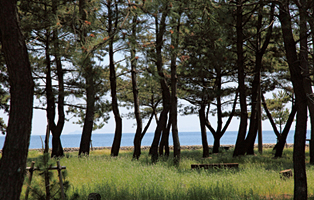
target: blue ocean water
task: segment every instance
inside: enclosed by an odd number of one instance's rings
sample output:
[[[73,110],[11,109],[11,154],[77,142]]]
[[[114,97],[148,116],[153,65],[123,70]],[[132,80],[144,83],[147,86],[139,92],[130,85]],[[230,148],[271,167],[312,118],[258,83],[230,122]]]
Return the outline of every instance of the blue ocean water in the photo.
[[[183,145],[201,145],[201,132],[180,132],[179,134],[180,144]],[[98,134],[92,134],[92,147],[109,147],[112,145],[114,134],[102,134],[96,133]],[[79,134],[65,134],[61,136],[62,147],[79,147],[80,143],[81,135]],[[237,131],[228,131],[222,136],[221,140],[221,144],[230,145],[235,144],[237,136]],[[42,148],[42,144],[41,137],[44,141],[45,136],[35,135],[31,135],[30,146],[29,148],[32,149]],[[121,146],[133,146],[134,133],[123,133],[122,136]],[[262,139],[263,137],[263,143],[276,143],[276,136],[273,131],[263,131]],[[144,137],[142,142],[142,146],[150,146],[152,142],[154,134],[152,133],[147,133]],[[294,139],[294,132],[293,130],[288,133],[287,143],[293,143]],[[209,131],[207,135],[208,139],[208,144],[212,145],[214,141],[212,135]],[[0,148],[2,148],[4,144],[5,136],[0,135]],[[172,145],[172,137],[170,136],[169,144]],[[310,133],[308,130],[307,138],[310,138]],[[51,145],[51,139],[50,141],[50,147]]]

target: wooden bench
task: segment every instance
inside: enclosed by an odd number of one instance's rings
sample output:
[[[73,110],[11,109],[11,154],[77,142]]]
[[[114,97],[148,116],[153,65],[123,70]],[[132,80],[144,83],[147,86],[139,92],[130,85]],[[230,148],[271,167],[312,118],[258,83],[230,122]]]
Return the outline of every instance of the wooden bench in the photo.
[[[213,163],[211,164],[193,164],[191,165],[191,169],[198,169],[202,168],[206,169],[219,168],[238,168],[239,164],[237,163]]]

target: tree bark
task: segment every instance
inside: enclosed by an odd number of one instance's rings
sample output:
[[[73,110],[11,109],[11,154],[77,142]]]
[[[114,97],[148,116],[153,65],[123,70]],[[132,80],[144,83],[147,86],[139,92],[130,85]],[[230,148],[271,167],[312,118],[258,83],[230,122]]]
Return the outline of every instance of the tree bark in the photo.
[[[158,123],[156,128],[154,137],[150,150],[150,152],[152,156],[152,160],[153,162],[157,161],[158,157],[158,145],[160,140],[161,132],[166,130],[167,118],[169,112],[171,108],[170,98],[170,93],[169,88],[164,75],[163,68],[162,52],[163,40],[163,36],[165,32],[166,26],[166,18],[168,14],[169,10],[168,8],[168,4],[166,3],[163,9],[162,16],[160,20],[160,26],[158,20],[158,16],[155,16],[156,36],[156,57],[157,59],[156,64],[161,86],[162,92],[163,105],[163,109],[160,115],[159,123]]]
[[[10,87],[10,109],[7,133],[0,162],[0,199],[5,199],[16,200],[20,199],[20,195],[24,179],[30,137],[33,107],[33,101],[34,85],[31,74],[31,69],[26,46],[24,39],[19,27],[17,16],[16,1],[0,0],[0,26],[1,42],[5,57],[6,65],[8,70]]]
[[[244,64],[244,58],[243,43],[244,39],[243,32],[243,2],[242,0],[238,0],[236,1],[237,5],[237,20],[236,24],[237,40],[237,57],[238,79],[239,88],[240,106],[241,111],[240,116],[240,122],[238,134],[236,142],[235,149],[233,155],[234,156],[244,155],[245,153],[245,139],[247,127],[248,114],[247,112],[246,91],[245,81]]]
[[[86,81],[86,110],[83,128],[81,139],[80,147],[79,151],[79,155],[83,154],[88,155],[89,155],[91,138],[93,128],[94,116],[95,97],[94,86],[93,68],[88,53],[83,50],[82,54],[83,60],[82,64],[84,77]],[[87,7],[87,0],[80,0],[79,3],[79,11],[81,18],[81,23],[85,23],[87,19],[87,15],[86,11]],[[86,38],[87,36],[87,32],[86,28],[82,28],[80,36],[81,44],[84,48]]]
[[[53,37],[54,49],[53,54],[55,59],[55,63],[57,68],[58,86],[58,117],[58,121],[56,126],[54,122],[53,127],[49,127],[51,128],[52,138],[52,150],[51,157],[59,157],[64,156],[64,154],[62,146],[60,137],[64,126],[65,121],[64,104],[64,82],[62,65],[60,56],[58,51],[59,49],[58,35],[58,31],[56,27],[53,31]],[[53,13],[56,17],[57,13],[57,2],[53,0],[52,5]]]
[[[293,162],[294,164],[294,199],[307,199],[307,185],[305,165],[305,143],[307,128],[307,98],[306,93],[304,87],[304,82],[300,67],[300,62],[297,57],[296,44],[294,40],[292,31],[291,20],[289,9],[289,2],[279,4],[280,12],[279,17],[281,24],[282,32],[284,40],[284,44],[289,67],[293,86],[296,98],[297,118],[294,140]]]
[[[311,12],[312,10],[312,14],[309,18],[308,16],[308,22],[310,26],[312,38],[314,38],[314,21],[312,20],[314,16],[313,12],[314,10],[314,6],[312,6]],[[314,113],[312,112],[312,108],[308,109],[310,110],[311,129],[311,141],[313,138],[313,141],[314,141],[314,127],[313,129],[314,121]],[[310,164],[313,165],[314,163],[314,142],[309,142],[310,143]],[[312,100],[310,104],[309,102],[309,107],[312,106],[313,103]],[[314,49],[314,42],[312,45],[312,49]],[[314,62],[314,58],[312,55],[313,59],[312,62]],[[314,55],[314,50],[313,53],[312,51],[313,55]]]
[[[219,153],[220,141],[221,137],[223,136],[230,124],[233,117],[235,113],[235,110],[238,96],[238,92],[236,92],[236,95],[233,103],[233,107],[231,112],[223,128],[222,127],[223,126],[218,127],[217,131],[216,132],[210,124],[207,118],[206,119],[206,124],[205,122],[206,127],[210,130],[213,135],[214,139],[213,152],[211,153]],[[219,121],[223,122],[220,120],[219,119],[218,122],[219,124]],[[221,116],[220,118],[222,118]],[[220,129],[222,128],[222,130]]]
[[[117,4],[115,2],[115,11],[113,12],[112,9],[111,4],[112,0],[107,1],[108,5],[107,4],[108,12],[108,31],[110,40],[109,43],[109,57],[110,79],[111,92],[112,100],[112,108],[115,120],[115,132],[114,139],[111,150],[111,156],[118,156],[120,148],[122,135],[122,119],[119,112],[117,97],[117,91],[116,74],[114,62],[114,51],[113,49],[114,31],[117,27],[117,22],[118,18],[117,17],[114,19],[115,12],[118,12]],[[111,23],[115,20],[115,24]]]
[[[160,140],[159,149],[159,154],[160,156],[165,155],[167,158],[170,154],[169,145],[169,139],[171,124],[171,120],[170,122],[171,114],[168,120],[168,122],[166,126],[166,129],[162,131],[161,142]],[[165,153],[163,152],[165,149]]]
[[[137,71],[136,73],[137,60],[135,57],[136,54],[135,43],[133,43],[131,48],[131,60],[132,58],[131,65],[131,69],[132,87],[133,91],[134,107],[134,112],[136,120],[137,126],[135,135],[134,140],[133,142],[134,146],[133,158],[139,159],[139,158],[141,154],[141,145],[142,125],[142,120],[140,112],[139,103],[138,91],[137,80]],[[136,25],[137,17],[136,14],[133,18],[132,25],[132,40],[133,42],[136,38]]]
[[[203,158],[209,157],[209,148],[207,140],[206,127],[205,122],[206,124],[205,111],[205,106],[206,105],[202,104],[199,110],[199,114],[200,124],[202,140],[203,154]]]
[[[275,148],[276,152],[275,153],[275,157],[281,157],[283,152],[284,146],[285,146],[287,137],[289,132],[296,113],[296,106],[293,105],[291,112],[287,121],[284,129],[282,133],[281,133],[277,143],[274,148]]]
[[[172,28],[177,31],[173,34],[171,36],[171,41],[173,44],[174,48],[171,53],[171,102],[170,119],[170,123],[172,127],[173,145],[175,162],[178,162],[180,159],[180,151],[181,153],[180,144],[178,130],[178,124],[177,117],[178,113],[177,108],[178,104],[177,101],[177,67],[176,62],[177,54],[176,52],[178,48],[179,44],[180,20],[181,22],[181,13],[179,13],[179,17],[178,17],[177,21],[177,25]],[[175,24],[176,22],[176,21],[173,16],[172,20]]]
[[[271,5],[271,9],[270,13],[268,30],[266,35],[264,43],[262,45],[262,38],[261,34],[262,30],[262,24],[263,16],[261,12],[263,8],[262,0],[259,5],[258,14],[258,20],[256,28],[257,30],[255,49],[256,53],[255,54],[255,58],[254,77],[252,85],[251,110],[249,129],[247,137],[245,141],[246,148],[245,152],[250,155],[254,155],[254,145],[256,138],[260,121],[260,115],[262,115],[258,112],[260,109],[260,99],[261,81],[262,59],[268,46],[269,45],[272,33],[272,28],[274,12],[274,4]]]
[[[301,5],[300,5],[299,9],[300,15],[300,63],[302,71],[302,73],[304,77],[304,85],[306,94],[308,98],[307,103],[310,115],[311,133],[311,139],[313,138],[314,140],[314,99],[310,96],[313,94],[310,73],[308,57],[308,33],[307,23],[308,19],[307,10],[308,10],[307,5],[307,0],[300,0]],[[310,143],[310,163],[314,165],[314,150],[311,146],[311,141]]]

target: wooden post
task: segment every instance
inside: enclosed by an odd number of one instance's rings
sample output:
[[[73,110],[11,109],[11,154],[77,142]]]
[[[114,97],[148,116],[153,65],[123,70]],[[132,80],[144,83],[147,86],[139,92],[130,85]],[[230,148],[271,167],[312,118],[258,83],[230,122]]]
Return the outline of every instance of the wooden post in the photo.
[[[33,172],[34,170],[34,166],[35,162],[33,161],[32,160],[31,166],[29,170],[29,178],[27,187],[25,195],[25,200],[28,200],[28,197],[31,183],[32,179]]]
[[[60,165],[60,163],[61,162],[57,161],[57,165],[58,171],[59,180],[61,192],[61,196],[62,200],[65,200],[65,196],[64,191],[63,183],[61,169],[62,169]]]

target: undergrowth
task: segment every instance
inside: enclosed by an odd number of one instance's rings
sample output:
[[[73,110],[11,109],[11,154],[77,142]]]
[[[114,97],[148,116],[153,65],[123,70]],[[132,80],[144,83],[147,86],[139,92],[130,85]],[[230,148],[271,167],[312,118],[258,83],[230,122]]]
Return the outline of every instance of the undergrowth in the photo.
[[[180,165],[173,164],[172,153],[169,158],[164,157],[160,157],[158,163],[152,163],[148,151],[144,151],[139,160],[132,160],[132,152],[128,151],[121,151],[118,157],[111,157],[109,150],[102,150],[92,151],[89,157],[78,157],[76,152],[68,153],[65,157],[60,160],[61,164],[67,168],[67,181],[71,184],[67,192],[68,197],[74,199],[87,199],[89,193],[99,193],[103,199],[110,199],[114,200],[127,199],[189,199],[282,199],[293,198],[293,178],[282,180],[279,174],[280,171],[286,169],[293,169],[292,153],[292,149],[286,149],[282,158],[273,159],[273,153],[271,149],[267,149],[261,154],[252,156],[232,157],[232,150],[227,151],[217,154],[211,154],[211,158],[202,158],[202,154],[201,150],[182,150]],[[191,164],[208,164],[211,163],[239,163],[239,169],[225,169],[191,170]],[[314,176],[313,167],[307,163],[308,191],[310,196],[314,194]],[[31,151],[29,154],[28,163],[39,158],[39,153]],[[35,179],[31,184],[39,184]],[[75,194],[80,194],[76,198]]]

